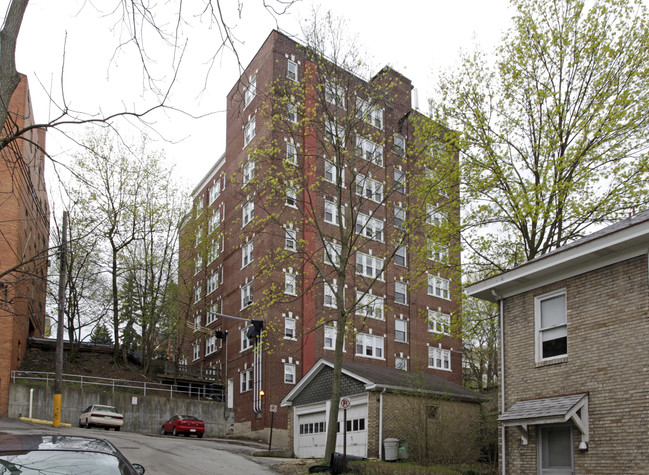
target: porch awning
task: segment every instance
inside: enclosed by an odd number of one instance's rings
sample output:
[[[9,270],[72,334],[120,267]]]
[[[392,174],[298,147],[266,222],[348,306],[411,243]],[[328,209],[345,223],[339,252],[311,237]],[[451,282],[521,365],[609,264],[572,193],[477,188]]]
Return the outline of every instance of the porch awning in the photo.
[[[582,441],[587,442],[589,437],[588,428],[588,392],[570,395],[535,399],[519,401],[501,415],[498,419],[504,426],[518,426],[527,440],[527,426],[532,425],[560,423],[564,423],[571,420],[579,429],[582,435]]]

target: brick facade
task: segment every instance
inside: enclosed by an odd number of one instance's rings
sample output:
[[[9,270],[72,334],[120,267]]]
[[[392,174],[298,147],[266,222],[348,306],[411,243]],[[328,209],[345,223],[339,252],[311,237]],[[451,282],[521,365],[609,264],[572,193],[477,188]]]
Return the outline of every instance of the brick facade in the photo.
[[[45,130],[34,129],[16,139],[0,152],[0,220],[2,224],[2,241],[0,245],[0,270],[4,271],[18,266],[16,270],[0,278],[0,347],[2,354],[0,361],[0,417],[7,417],[8,411],[9,385],[11,371],[18,368],[25,352],[28,336],[42,336],[45,331],[45,307],[49,237],[49,205],[45,186],[44,167]],[[5,125],[4,133],[20,130],[35,123],[32,110],[27,77],[21,74],[21,80],[12,97],[9,107],[9,116]]]

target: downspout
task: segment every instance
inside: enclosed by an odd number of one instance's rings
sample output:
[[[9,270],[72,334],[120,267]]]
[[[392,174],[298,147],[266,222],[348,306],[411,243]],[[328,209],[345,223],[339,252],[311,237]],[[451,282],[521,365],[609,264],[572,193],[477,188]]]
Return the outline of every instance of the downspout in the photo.
[[[505,382],[504,349],[504,320],[503,315],[504,301],[492,288],[491,294],[498,299],[499,307],[500,338],[500,358],[501,372],[500,376],[501,380],[501,410],[503,414],[505,410]],[[502,475],[506,475],[506,435],[505,426],[501,424],[501,457]]]
[[[383,426],[383,395],[386,390],[384,387],[380,394],[379,417],[379,443],[378,452],[379,460],[382,460],[382,456]]]

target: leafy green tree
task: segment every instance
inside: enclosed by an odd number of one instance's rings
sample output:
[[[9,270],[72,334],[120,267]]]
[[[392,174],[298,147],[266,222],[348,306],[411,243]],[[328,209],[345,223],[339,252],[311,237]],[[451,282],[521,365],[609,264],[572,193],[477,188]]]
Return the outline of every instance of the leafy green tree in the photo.
[[[91,343],[112,345],[113,341],[111,337],[110,333],[106,325],[101,322],[95,329],[90,338]]]
[[[513,24],[493,56],[479,52],[464,55],[458,69],[440,76],[438,96],[432,101],[432,116],[457,132],[457,144],[461,152],[463,210],[465,247],[480,274],[503,270],[548,252],[580,237],[594,226],[616,221],[636,208],[647,206],[647,148],[649,144],[649,87],[649,39],[646,8],[641,0],[512,0],[515,12]]]

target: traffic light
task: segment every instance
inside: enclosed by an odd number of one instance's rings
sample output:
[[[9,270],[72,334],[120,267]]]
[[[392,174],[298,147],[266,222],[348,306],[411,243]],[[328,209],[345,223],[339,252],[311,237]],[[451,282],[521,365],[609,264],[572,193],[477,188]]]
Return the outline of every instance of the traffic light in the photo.
[[[251,325],[249,326],[246,334],[248,339],[253,343],[262,333],[263,329],[263,321],[259,320],[251,320]]]
[[[227,338],[228,332],[227,331],[217,330],[214,333],[215,338],[220,339],[225,339]]]

